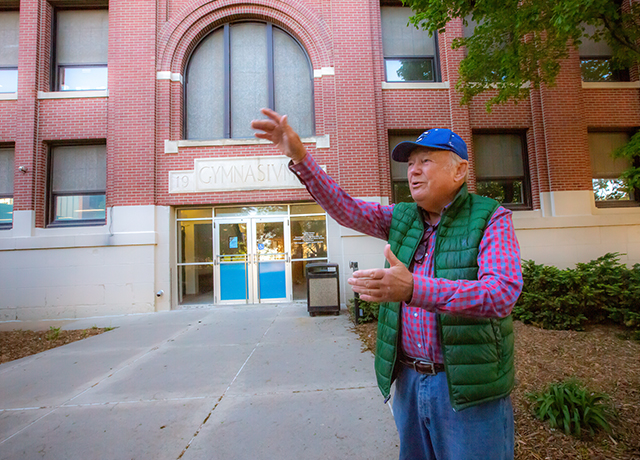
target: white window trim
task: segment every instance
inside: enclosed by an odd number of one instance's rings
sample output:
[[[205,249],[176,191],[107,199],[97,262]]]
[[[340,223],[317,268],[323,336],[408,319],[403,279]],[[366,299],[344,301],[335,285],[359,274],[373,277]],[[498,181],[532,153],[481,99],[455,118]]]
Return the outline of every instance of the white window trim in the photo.
[[[93,91],[62,91],[48,92],[38,91],[38,99],[44,100],[45,99],[62,99],[85,98],[102,98],[109,97],[108,90],[97,90]]]
[[[628,82],[586,82],[582,81],[582,89],[619,89],[640,88],[640,81]]]
[[[413,82],[388,82],[385,81],[381,82],[383,90],[413,90],[415,89],[420,90],[427,89],[436,90],[449,89],[450,86],[448,81],[444,82],[427,83]]]
[[[0,93],[0,100],[17,100],[18,98],[18,97],[17,93]]]
[[[209,147],[236,146],[259,145],[268,145],[272,142],[262,139],[217,139],[215,140],[179,140],[175,141],[169,140],[164,140],[164,154],[178,154],[180,148],[201,147]],[[314,136],[301,138],[302,144],[316,144],[316,149],[330,149],[330,135],[323,135],[321,136]]]

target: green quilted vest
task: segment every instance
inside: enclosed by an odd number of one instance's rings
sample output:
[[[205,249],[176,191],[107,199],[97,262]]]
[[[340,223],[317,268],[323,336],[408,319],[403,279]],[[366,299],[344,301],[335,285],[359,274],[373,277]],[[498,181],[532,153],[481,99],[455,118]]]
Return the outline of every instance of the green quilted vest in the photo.
[[[455,410],[460,410],[478,404],[507,396],[513,387],[515,371],[513,362],[514,348],[513,324],[511,316],[504,318],[476,318],[438,314],[437,319],[439,338],[443,352],[451,403]],[[468,193],[466,183],[457,195],[452,204],[442,215],[436,235],[434,262],[436,277],[450,279],[477,279],[479,246],[487,224],[499,205],[495,200]],[[397,356],[400,325],[400,302],[385,303],[380,306],[375,362],[375,369],[379,387],[386,401],[389,397]],[[389,236],[389,244],[397,258],[409,267],[424,232],[424,223],[416,203],[400,203],[395,206]]]

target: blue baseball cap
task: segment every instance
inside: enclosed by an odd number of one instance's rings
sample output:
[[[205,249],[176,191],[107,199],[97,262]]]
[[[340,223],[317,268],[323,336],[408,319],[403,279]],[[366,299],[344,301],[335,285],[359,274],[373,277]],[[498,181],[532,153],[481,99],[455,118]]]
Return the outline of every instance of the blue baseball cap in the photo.
[[[398,144],[394,149],[392,153],[393,160],[400,162],[407,162],[411,153],[417,148],[421,147],[425,147],[437,150],[449,150],[455,153],[464,160],[468,160],[467,148],[466,144],[459,135],[449,129],[443,128],[434,128],[424,132],[419,136],[415,142],[405,141]]]

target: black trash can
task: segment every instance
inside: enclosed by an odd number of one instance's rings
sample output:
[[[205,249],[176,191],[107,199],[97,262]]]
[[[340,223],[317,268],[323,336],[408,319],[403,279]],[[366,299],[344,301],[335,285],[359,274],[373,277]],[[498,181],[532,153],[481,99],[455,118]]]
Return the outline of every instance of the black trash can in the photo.
[[[307,293],[307,305],[310,316],[314,316],[318,313],[332,313],[339,316],[340,308],[339,271],[338,264],[326,263],[309,263],[306,267]]]

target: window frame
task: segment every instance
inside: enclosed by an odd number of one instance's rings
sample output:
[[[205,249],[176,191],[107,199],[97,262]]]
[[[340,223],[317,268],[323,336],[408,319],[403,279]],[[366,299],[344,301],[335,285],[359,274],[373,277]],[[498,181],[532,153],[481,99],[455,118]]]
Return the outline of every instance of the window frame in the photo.
[[[389,167],[389,175],[391,190],[391,197],[392,203],[396,204],[399,203],[396,194],[396,184],[403,184],[408,187],[409,184],[407,175],[406,174],[402,180],[393,178],[393,163],[394,161],[391,155],[392,153],[391,144],[389,141],[392,136],[399,137],[409,137],[412,139],[406,139],[414,141],[424,132],[432,128],[426,128],[422,130],[412,130],[408,129],[400,130],[391,130],[387,131],[387,135]],[[409,189],[409,197],[412,197],[410,202],[414,202]]]
[[[57,91],[63,92],[84,91],[103,91],[108,89],[108,75],[105,88],[76,89],[62,89],[63,81],[63,70],[68,69],[98,69],[100,68],[107,69],[107,75],[108,73],[108,65],[96,64],[91,64],[81,65],[73,64],[63,65],[57,64]]]
[[[599,200],[595,199],[595,191],[592,186],[591,192],[593,193],[595,206],[600,209],[611,208],[627,208],[640,207],[640,189],[629,190],[629,194],[631,195],[630,200]],[[636,130],[629,130],[621,129],[617,130],[597,129],[589,129],[587,134],[598,133],[628,133],[629,139],[635,134]],[[593,170],[591,170],[591,180],[598,179],[618,179],[616,178],[597,178],[593,177]],[[640,167],[640,160],[636,159],[632,165],[636,167]],[[590,152],[589,155],[591,157]]]
[[[437,83],[442,82],[442,77],[439,44],[439,34],[436,30],[433,35],[434,45],[434,55],[414,55],[410,56],[404,55],[389,55],[385,54],[382,44],[383,39],[382,22],[380,32],[381,48],[383,56],[383,62],[385,82],[390,83]],[[389,81],[387,73],[387,62],[392,60],[394,61],[401,60],[431,60],[432,62],[434,78],[433,80],[415,80]],[[382,8],[387,7],[395,7],[410,8],[405,6],[402,2],[392,1],[380,1],[380,16],[382,19]]]
[[[514,211],[533,210],[530,173],[528,157],[527,138],[527,134],[526,130],[512,129],[492,129],[490,130],[473,130],[472,135],[472,142],[475,135],[518,135],[521,141],[522,151],[523,176],[505,176],[497,177],[489,176],[487,177],[477,176],[474,163],[474,177],[477,191],[477,183],[484,181],[509,181],[522,180],[523,184],[522,190],[523,198],[522,203],[500,203],[504,208]],[[474,159],[477,154],[474,148]]]
[[[11,222],[7,222],[7,223],[0,222],[0,230],[9,230],[13,228],[13,211],[14,201],[13,203],[14,197],[12,193],[11,195],[5,194],[0,194],[0,199],[7,199],[7,198],[12,200],[12,218]]]
[[[0,149],[13,149],[14,159],[13,169],[15,170],[15,144],[9,143],[0,143]],[[4,199],[8,198],[12,199],[12,209],[13,207],[13,201],[15,193],[15,181],[14,183],[14,189],[11,194],[7,193],[0,193],[0,199]],[[0,222],[0,230],[9,230],[13,228],[13,215],[10,223],[4,223]]]
[[[6,13],[17,12],[19,15],[19,1],[15,2],[8,2],[9,4],[3,7],[0,7],[0,13]],[[0,66],[0,71],[15,70],[17,73],[19,70],[18,64],[14,66]],[[18,84],[19,74],[17,74],[16,81],[16,92],[6,92],[0,91],[0,94],[16,94],[18,89]],[[19,29],[18,34],[19,36]]]
[[[7,67],[9,66],[4,67],[0,66],[0,71],[16,71],[16,91],[4,91],[0,90],[0,94],[16,94],[18,89],[19,76],[18,72],[18,68],[17,66]]]
[[[384,55],[384,64],[385,82],[390,83],[437,83],[441,82],[441,77],[440,72],[438,55],[439,55],[438,45],[436,41],[435,49],[436,47],[436,56],[390,56]],[[389,76],[387,70],[387,61],[431,61],[433,70],[434,80],[389,80]],[[434,35],[438,35],[436,31]]]
[[[69,227],[102,226],[106,225],[107,215],[107,195],[106,184],[104,191],[100,190],[83,190],[71,192],[58,192],[54,193],[52,189],[53,184],[54,162],[54,149],[60,147],[72,147],[93,146],[104,145],[106,148],[106,140],[93,140],[89,141],[56,142],[49,144],[47,155],[47,173],[46,196],[46,228]],[[105,196],[105,219],[92,219],[56,220],[56,198],[66,196],[79,196],[83,197],[90,196],[101,196]],[[105,171],[105,185],[106,183],[106,178],[108,167]],[[105,150],[105,157],[107,155]],[[106,158],[108,164],[108,159]]]
[[[223,101],[224,105],[223,122],[223,139],[250,139],[239,137],[231,137],[231,75],[230,34],[230,27],[236,24],[249,23],[266,24],[267,44],[267,86],[268,108],[275,110],[274,54],[273,28],[275,27],[289,36],[300,48],[304,53],[311,80],[311,131],[314,136],[316,132],[315,107],[315,93],[312,62],[307,51],[297,38],[285,29],[269,21],[246,19],[226,23],[214,28],[201,38],[188,56],[185,72],[185,83],[183,87],[183,100],[182,109],[184,116],[182,129],[186,140],[211,140],[202,138],[190,138],[188,131],[187,109],[188,105],[188,94],[187,89],[189,82],[190,69],[193,56],[204,41],[217,31],[223,29],[223,58],[224,76]]]
[[[614,69],[611,67],[612,57],[611,55],[580,55],[579,57],[581,69],[581,80],[586,83],[598,82],[605,83],[630,82],[630,76],[629,69],[627,68]],[[585,80],[582,71],[582,62],[587,60],[591,60],[608,61],[610,64],[610,68],[612,76],[612,79],[608,80]]]
[[[613,51],[610,46],[605,40],[595,41],[591,37],[584,36],[582,42],[576,49],[578,52],[581,70],[581,80],[586,83],[598,82],[609,83],[626,82],[630,81],[630,74],[628,68],[615,69],[612,67],[613,55]],[[582,62],[588,60],[593,60],[608,61],[610,69],[613,79],[609,80],[585,80],[582,71]],[[589,25],[582,23],[584,29],[584,33],[589,34],[595,34],[601,26]],[[617,3],[622,4],[616,0]]]
[[[108,61],[104,63],[78,64],[59,64],[57,56],[57,50],[58,12],[63,11],[87,11],[100,10],[109,12],[108,1],[105,5],[100,2],[98,4],[85,6],[80,4],[76,6],[62,7],[54,7],[52,15],[51,40],[51,57],[50,80],[50,91],[55,92],[90,91],[96,90],[99,91],[105,91],[101,89],[73,90],[65,90],[61,88],[61,82],[60,73],[63,68],[108,68]],[[107,90],[108,88],[108,78],[107,80]]]

